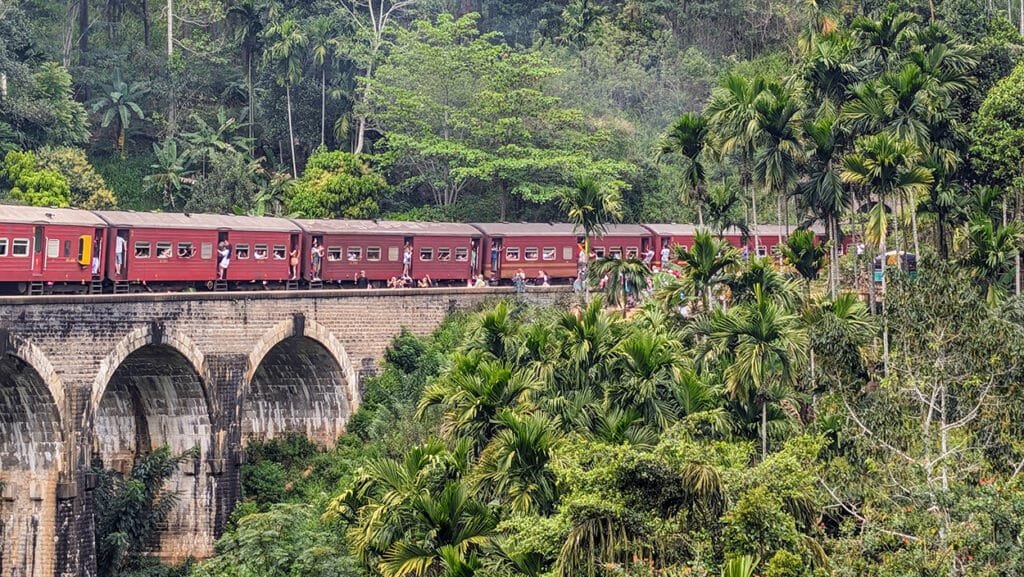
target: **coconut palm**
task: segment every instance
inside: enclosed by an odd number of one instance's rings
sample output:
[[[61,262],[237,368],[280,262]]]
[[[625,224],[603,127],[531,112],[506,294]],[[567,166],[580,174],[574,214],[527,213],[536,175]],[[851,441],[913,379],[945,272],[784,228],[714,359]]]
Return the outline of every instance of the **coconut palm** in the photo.
[[[153,150],[156,161],[149,166],[154,171],[143,178],[143,183],[147,192],[158,192],[164,197],[164,203],[172,208],[176,208],[176,198],[191,180],[187,176],[191,173],[186,169],[187,161],[186,155],[179,154],[176,140],[168,140],[160,144],[153,143]]]
[[[711,311],[711,294],[715,286],[725,281],[725,274],[729,268],[737,264],[740,259],[738,251],[726,241],[713,237],[708,231],[697,231],[691,247],[676,246],[676,258],[684,265],[684,273],[696,295],[700,297],[704,311]]]
[[[639,301],[639,293],[647,288],[647,280],[651,274],[649,267],[639,259],[603,258],[596,261],[590,271],[590,282],[597,282],[606,277],[604,288],[605,295],[609,303],[619,305],[625,310],[629,303],[630,294]]]
[[[816,236],[814,232],[807,229],[795,230],[786,240],[786,243],[780,246],[783,257],[803,278],[805,286],[805,298],[810,298],[810,281],[817,279],[829,253],[824,246],[816,242]]]
[[[307,36],[295,19],[288,17],[273,24],[264,31],[264,37],[269,46],[264,55],[264,63],[273,69],[277,84],[285,88],[286,96],[292,171],[293,178],[297,178],[297,162],[295,152],[295,138],[292,117],[291,87],[298,83],[302,79],[304,49],[308,42]]]
[[[725,155],[737,155],[740,160],[741,187],[749,190],[752,213],[750,226],[755,242],[755,246],[760,246],[758,230],[757,195],[756,189],[751,186],[752,164],[754,158],[755,144],[754,137],[757,132],[758,114],[755,106],[767,86],[765,80],[759,76],[751,80],[739,74],[728,73],[713,91],[705,112],[715,137],[719,152]]]
[[[804,360],[807,343],[807,334],[798,317],[787,311],[777,303],[766,297],[758,286],[755,290],[755,301],[736,306],[726,312],[718,311],[711,317],[710,336],[725,352],[725,375],[726,392],[732,399],[749,406],[760,405],[761,419],[760,429],[762,458],[767,456],[768,421],[768,404],[775,389],[787,387],[795,383],[798,371]]]
[[[145,116],[140,104],[150,90],[149,83],[142,81],[128,82],[123,79],[119,69],[115,69],[112,81],[103,91],[103,95],[94,100],[91,108],[94,113],[101,113],[101,127],[106,128],[114,122],[115,130],[115,150],[119,151],[123,159],[125,155],[127,131],[134,116],[141,120],[145,120]]]
[[[623,213],[621,196],[617,190],[604,185],[591,176],[582,176],[577,179],[575,187],[563,194],[560,199],[561,208],[576,230],[582,230],[584,234],[584,253],[589,260],[591,237],[604,235],[607,224],[621,220]]]
[[[690,199],[697,206],[699,227],[704,228],[704,189],[706,178],[704,159],[708,152],[709,125],[707,119],[699,113],[690,112],[683,115],[674,122],[667,133],[662,139],[660,153],[677,157],[681,162],[685,181]]]

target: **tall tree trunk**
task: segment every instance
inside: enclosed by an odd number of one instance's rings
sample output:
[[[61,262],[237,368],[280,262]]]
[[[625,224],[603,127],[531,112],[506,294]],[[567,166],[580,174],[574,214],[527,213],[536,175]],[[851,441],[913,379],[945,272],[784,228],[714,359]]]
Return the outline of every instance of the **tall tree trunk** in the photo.
[[[916,203],[911,204],[911,219],[915,258],[920,256],[920,249],[918,227],[916,207]]]
[[[167,55],[169,59],[173,54],[173,22],[174,18],[173,5],[173,0],[167,0]]]
[[[1024,0],[1020,0],[1019,27],[1019,33],[1024,36]]]
[[[699,227],[704,230],[704,221],[702,204],[699,201],[697,204],[698,213],[698,217]]]
[[[762,462],[766,459],[767,453],[767,399],[762,398],[761,407],[761,446]]]
[[[79,0],[78,21],[78,29],[79,37],[78,41],[79,57],[79,65],[83,67],[87,65],[88,55],[89,31],[89,9],[88,0]]]
[[[887,317],[887,243],[888,227],[885,200],[884,195],[880,195],[880,209],[882,212],[882,228],[880,238],[881,268],[881,287],[883,298],[882,311],[881,313],[883,321],[883,359],[884,375],[887,379],[889,372],[889,337]],[[873,262],[871,268],[871,277],[870,281],[874,286],[873,275]],[[896,223],[896,228],[898,232],[898,223]]]
[[[248,129],[249,145],[253,147],[254,129],[254,95],[252,69],[252,55],[251,50],[246,49],[247,73],[248,110]]]
[[[289,139],[291,158],[292,170],[293,178],[297,178],[297,163],[295,153],[295,141],[292,118],[292,110],[290,94],[290,85],[286,83],[286,97],[289,132]]]
[[[752,186],[749,168],[749,160],[744,153],[743,164],[743,178],[745,185],[749,190],[751,201],[751,209],[752,223],[748,223],[754,237],[755,253],[756,257],[757,251],[760,246],[760,241],[757,206],[757,191],[756,187]]]
[[[782,195],[780,191],[777,200],[777,223],[778,227],[777,234],[777,241],[780,246],[783,242],[783,212],[782,205],[784,200]]]
[[[151,42],[151,24],[149,16],[148,0],[141,0],[141,17],[143,25],[144,37],[144,45],[147,49],[150,48]]]
[[[326,119],[326,69],[324,68],[321,72],[321,137],[320,146],[325,146]]]

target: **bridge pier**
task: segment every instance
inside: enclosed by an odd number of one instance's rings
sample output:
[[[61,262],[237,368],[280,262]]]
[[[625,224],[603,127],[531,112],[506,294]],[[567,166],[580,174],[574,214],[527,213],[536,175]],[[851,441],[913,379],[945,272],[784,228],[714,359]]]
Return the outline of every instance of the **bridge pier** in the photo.
[[[433,289],[394,291],[389,290],[70,296],[0,298],[0,503],[0,577],[96,577],[95,476],[89,472],[94,458],[106,468],[128,474],[138,455],[166,444],[174,454],[194,452],[174,473],[168,485],[180,501],[170,515],[155,553],[168,562],[209,555],[239,496],[239,467],[244,461],[244,444],[251,438],[266,440],[288,432],[301,432],[322,445],[332,445],[361,401],[359,375],[373,370],[392,338],[405,328],[422,335],[431,331],[453,310],[475,307],[489,299],[512,297],[507,289]],[[563,288],[537,289],[522,297],[541,304],[564,304],[570,297]]]

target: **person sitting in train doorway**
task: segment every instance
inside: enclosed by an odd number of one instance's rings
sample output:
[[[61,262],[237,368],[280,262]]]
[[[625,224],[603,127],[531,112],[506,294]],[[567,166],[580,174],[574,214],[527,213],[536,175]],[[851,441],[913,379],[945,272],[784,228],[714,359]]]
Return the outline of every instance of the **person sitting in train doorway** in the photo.
[[[125,253],[127,249],[127,241],[125,237],[118,233],[115,243],[115,273],[117,276],[121,276],[125,260]]]
[[[516,293],[521,294],[525,292],[526,288],[526,275],[522,269],[518,269],[514,275],[512,281],[515,288]]]
[[[412,248],[410,244],[406,244],[404,249],[403,256],[403,271],[402,276],[403,278],[410,277],[412,260],[413,252]]]
[[[225,280],[226,276],[226,272],[230,263],[230,245],[225,241],[221,241],[218,246],[218,254],[219,258],[218,267],[218,280]]]
[[[311,280],[315,281],[319,281],[320,279],[322,260],[324,253],[323,249],[317,240],[313,240],[311,251],[311,263],[312,267],[311,276]]]
[[[536,281],[537,285],[544,287],[550,286],[550,277],[544,270],[540,270]]]
[[[298,280],[299,255],[299,251],[297,246],[293,246],[289,254],[290,262],[290,280]]]

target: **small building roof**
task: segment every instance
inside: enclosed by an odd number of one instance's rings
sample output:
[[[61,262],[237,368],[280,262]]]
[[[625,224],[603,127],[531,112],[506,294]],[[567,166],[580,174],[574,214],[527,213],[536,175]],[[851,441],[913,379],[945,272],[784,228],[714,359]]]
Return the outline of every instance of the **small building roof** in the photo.
[[[286,219],[274,217],[256,217],[252,216],[174,213],[108,211],[95,211],[98,215],[112,226],[118,227],[183,229],[196,230],[226,230],[280,232],[297,232],[301,230],[297,224]]]
[[[299,219],[294,221],[308,232],[314,234],[346,234],[379,235],[426,236],[479,236],[479,231],[470,225],[458,223],[370,220],[337,220],[315,219]]]
[[[73,209],[36,207],[13,205],[0,205],[0,222],[6,223],[29,224],[47,224],[98,227],[105,227],[106,223],[95,214],[89,211]]]
[[[488,236],[508,237],[525,236],[568,236],[577,237],[583,235],[583,231],[568,223],[473,223],[475,227]],[[622,224],[610,224],[605,227],[607,236],[647,236],[651,233],[640,225]]]

